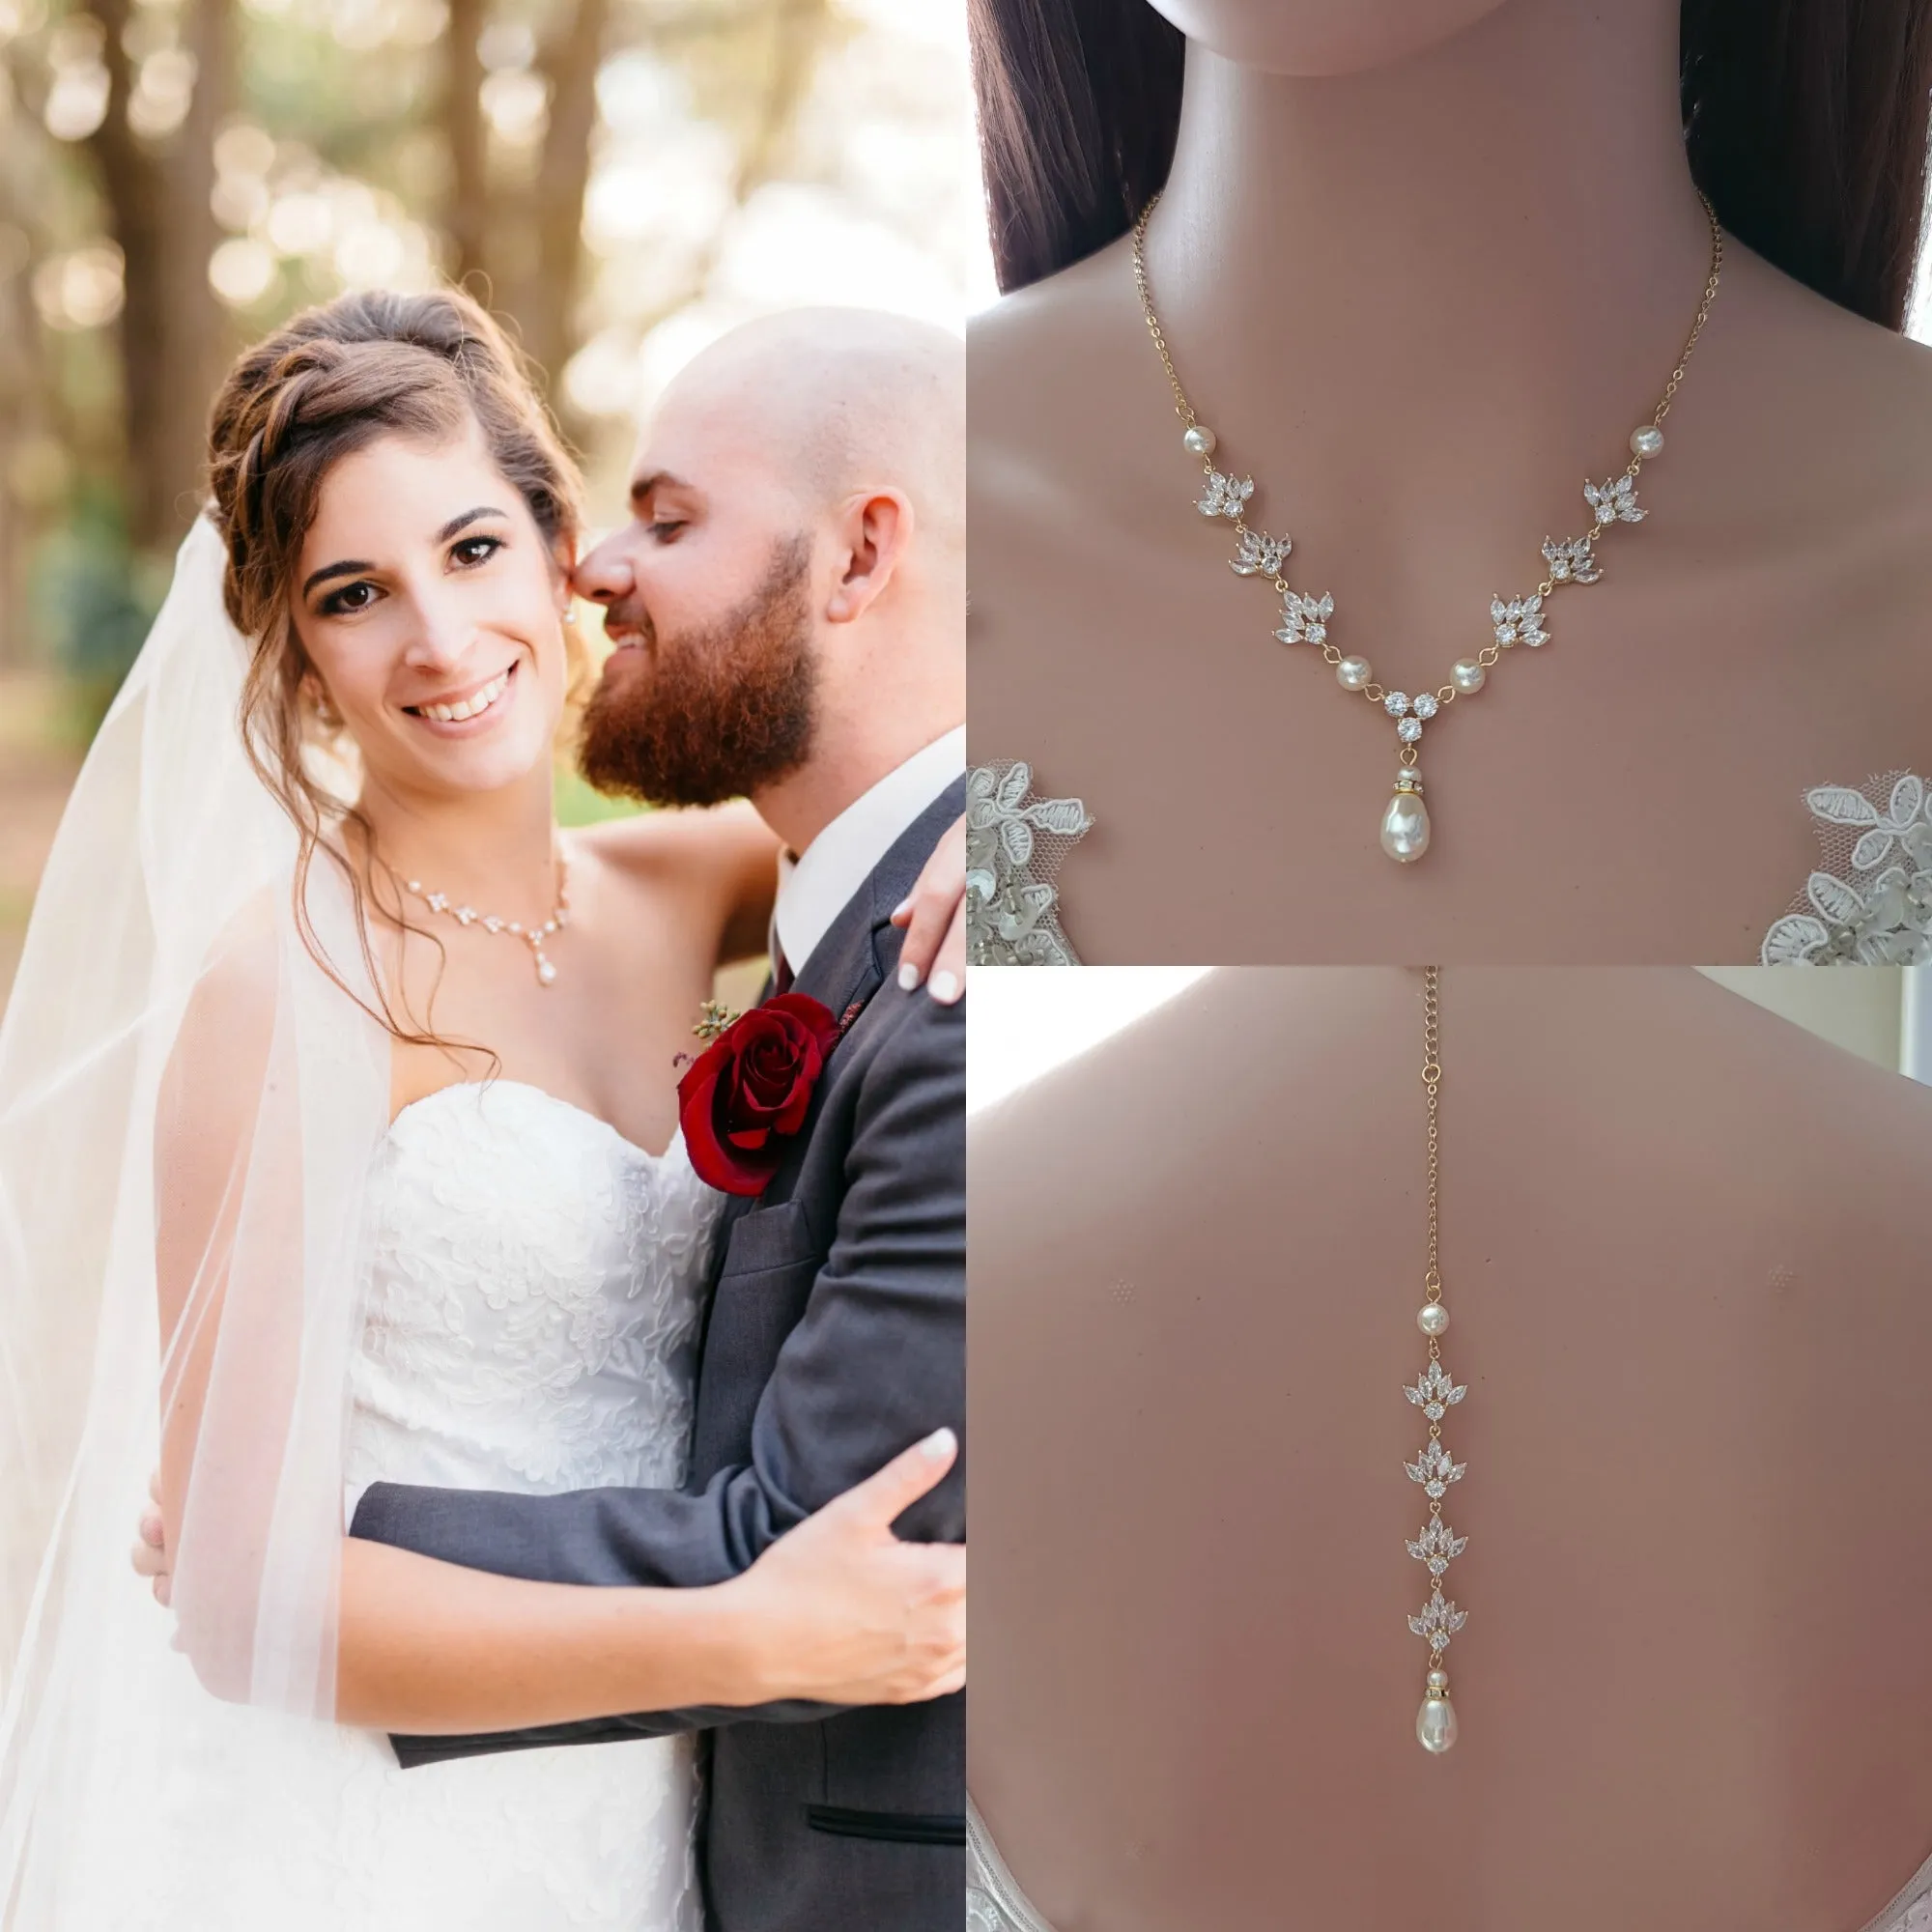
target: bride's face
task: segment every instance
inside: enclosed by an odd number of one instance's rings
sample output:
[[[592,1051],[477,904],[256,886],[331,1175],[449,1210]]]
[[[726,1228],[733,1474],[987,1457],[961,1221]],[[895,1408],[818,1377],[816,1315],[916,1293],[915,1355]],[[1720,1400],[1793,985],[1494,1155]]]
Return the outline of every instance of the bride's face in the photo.
[[[1194,42],[1233,62],[1285,75],[1314,77],[1359,72],[1412,57],[1449,39],[1500,8],[1504,0],[1151,0],[1157,11]]]
[[[290,590],[296,627],[332,707],[357,744],[370,779],[404,791],[482,792],[514,784],[549,763],[569,680],[561,626],[569,596],[564,570],[547,546],[521,495],[495,468],[479,434],[440,447],[388,436],[336,462],[326,477]]]

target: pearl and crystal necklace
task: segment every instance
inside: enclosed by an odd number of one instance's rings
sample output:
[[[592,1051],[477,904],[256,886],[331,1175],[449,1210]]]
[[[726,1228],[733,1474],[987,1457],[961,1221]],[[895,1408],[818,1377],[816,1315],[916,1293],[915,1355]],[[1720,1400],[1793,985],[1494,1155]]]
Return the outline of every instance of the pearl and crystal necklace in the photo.
[[[452,905],[447,895],[426,889],[418,879],[407,880],[407,891],[421,899],[432,913],[448,917],[464,927],[477,925],[490,934],[503,933],[523,941],[532,952],[538,983],[548,987],[556,980],[556,968],[544,950],[545,941],[569,924],[568,865],[560,851],[556,857],[556,901],[547,920],[528,925],[479,912],[469,904]]]
[[[1291,589],[1282,573],[1293,546],[1288,534],[1275,537],[1249,526],[1245,518],[1254,479],[1218,469],[1212,461],[1219,439],[1197,415],[1182,387],[1151,300],[1145,258],[1146,233],[1158,194],[1147,206],[1133,229],[1133,269],[1144,318],[1168,377],[1186,450],[1201,462],[1207,485],[1196,505],[1206,519],[1225,519],[1234,524],[1237,549],[1230,566],[1236,575],[1262,578],[1281,596],[1282,624],[1273,634],[1281,642],[1317,645],[1345,691],[1362,695],[1395,721],[1400,749],[1394,792],[1381,817],[1381,849],[1400,864],[1413,863],[1428,850],[1432,831],[1416,759],[1424,725],[1458,697],[1479,692],[1503,651],[1520,643],[1536,648],[1548,640],[1544,603],[1561,585],[1595,583],[1604,573],[1594,552],[1599,536],[1619,523],[1636,524],[1648,514],[1636,502],[1635,486],[1644,461],[1662,453],[1662,427],[1715,299],[1722,267],[1722,234],[1710,200],[1699,193],[1711,231],[1711,267],[1691,329],[1651,418],[1628,438],[1632,458],[1621,475],[1583,485],[1593,523],[1582,536],[1560,542],[1547,538],[1541,550],[1548,573],[1530,595],[1509,599],[1494,597],[1489,611],[1493,641],[1453,665],[1448,684],[1413,697],[1377,683],[1368,659],[1344,653],[1327,636],[1336,604],[1331,594],[1313,596]]]
[[[1422,1487],[1429,1503],[1429,1517],[1417,1540],[1406,1543],[1408,1553],[1427,1567],[1433,1591],[1420,1611],[1408,1618],[1409,1630],[1429,1644],[1430,1662],[1415,1728],[1419,1743],[1434,1755],[1445,1752],[1457,1742],[1459,1727],[1442,1661],[1453,1635],[1464,1626],[1468,1614],[1443,1596],[1442,1579],[1452,1560],[1463,1553],[1468,1538],[1458,1537],[1442,1517],[1442,1499],[1449,1486],[1463,1478],[1466,1464],[1456,1463],[1441,1441],[1443,1416],[1465,1398],[1467,1386],[1455,1384],[1440,1360],[1440,1340],[1449,1325],[1449,1313],[1443,1301],[1438,1260],[1438,1095],[1442,1078],[1439,1057],[1439,967],[1424,968],[1424,1060],[1422,1077],[1427,1102],[1427,1264],[1424,1277],[1425,1300],[1415,1319],[1428,1343],[1426,1370],[1403,1393],[1429,1422],[1428,1439],[1413,1463],[1403,1465],[1410,1480]]]

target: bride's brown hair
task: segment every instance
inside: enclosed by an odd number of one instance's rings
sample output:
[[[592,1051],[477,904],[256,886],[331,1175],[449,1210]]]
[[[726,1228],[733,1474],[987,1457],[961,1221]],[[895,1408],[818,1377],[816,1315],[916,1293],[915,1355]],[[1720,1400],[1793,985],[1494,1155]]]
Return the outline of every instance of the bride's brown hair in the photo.
[[[579,477],[520,353],[496,322],[469,297],[449,289],[432,294],[356,293],[306,311],[242,355],[230,370],[213,406],[209,437],[211,518],[228,554],[222,589],[228,614],[252,647],[240,712],[250,763],[295,824],[298,841],[293,910],[304,943],[320,965],[350,991],[317,938],[307,905],[307,882],[317,852],[325,852],[347,876],[363,960],[392,1036],[414,1044],[448,1044],[393,1012],[370,945],[365,886],[351,853],[333,834],[348,830],[369,859],[371,880],[383,875],[368,824],[353,803],[336,795],[312,768],[335,729],[324,707],[321,682],[296,629],[292,592],[298,562],[328,472],[341,459],[384,436],[398,435],[437,445],[477,430],[498,472],[522,497],[547,546],[570,551],[582,525]],[[399,893],[384,912],[406,925]],[[575,687],[586,671],[580,652],[571,668]]]
[[[1728,230],[1782,270],[1842,306],[1896,331],[1903,327],[1923,225],[1932,74],[1932,0],[1680,0],[1680,95],[1690,170]],[[1069,265],[1123,235],[1168,177],[1180,115],[1184,37],[1144,0],[968,0],[981,153],[996,266],[1003,290],[1019,288]]]

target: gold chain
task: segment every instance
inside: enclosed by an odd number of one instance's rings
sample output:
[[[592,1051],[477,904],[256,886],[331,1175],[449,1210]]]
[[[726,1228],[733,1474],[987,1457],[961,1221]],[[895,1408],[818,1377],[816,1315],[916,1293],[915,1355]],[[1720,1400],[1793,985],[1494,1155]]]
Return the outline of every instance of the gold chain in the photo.
[[[1165,334],[1152,302],[1145,254],[1148,224],[1161,198],[1157,191],[1143,211],[1132,231],[1132,268],[1145,323],[1160,358],[1173,395],[1175,412],[1186,432],[1200,428],[1198,416],[1181,384]],[[1713,204],[1698,190],[1710,232],[1711,257],[1707,279],[1687,339],[1650,419],[1650,428],[1661,432],[1717,298],[1723,265],[1723,235]],[[1500,661],[1502,646],[1492,640],[1481,648],[1475,658],[1486,672]],[[1355,687],[1372,704],[1380,705],[1388,692],[1378,681]],[[1341,665],[1346,655],[1337,644],[1324,639],[1320,647],[1324,660],[1331,668]],[[1433,696],[1445,708],[1460,695],[1454,682],[1438,687]],[[1634,484],[1641,470],[1643,458],[1634,452],[1623,472]],[[1558,587],[1558,580],[1548,576],[1537,584],[1536,597],[1548,598]],[[1412,742],[1402,747],[1400,761],[1411,768],[1417,761],[1417,747]],[[1278,573],[1268,581],[1284,598],[1291,593],[1285,578]],[[1238,538],[1252,534],[1243,516],[1231,519]],[[1203,457],[1204,469],[1212,470],[1211,453]]]
[[[1425,1060],[1421,1074],[1427,1098],[1427,1233],[1428,1264],[1425,1275],[1425,1295],[1430,1302],[1441,1300],[1438,1244],[1438,1209],[1439,1188],[1438,1158],[1438,1096],[1443,1073],[1439,1061],[1439,967],[1428,966],[1424,970]]]

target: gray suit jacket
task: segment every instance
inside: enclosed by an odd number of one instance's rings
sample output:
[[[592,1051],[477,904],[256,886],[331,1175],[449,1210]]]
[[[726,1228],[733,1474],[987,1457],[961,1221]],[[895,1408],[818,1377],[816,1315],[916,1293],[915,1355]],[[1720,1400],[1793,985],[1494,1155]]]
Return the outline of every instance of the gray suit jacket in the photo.
[[[964,1011],[896,988],[899,932],[887,923],[943,831],[964,807],[959,780],[902,837],[827,933],[795,984],[838,1014],[867,1002],[822,1076],[806,1127],[764,1193],[727,1208],[698,1373],[692,1479],[683,1491],[604,1490],[537,1497],[377,1484],[360,1500],[352,1533],[493,1573],[586,1584],[700,1586],[742,1573],[776,1537],[942,1423],[964,1433]],[[490,1737],[394,1740],[405,1765],[509,1748],[699,1729],[710,1747],[704,1869],[711,1932],[957,1932],[963,1909],[964,1698],[957,1695],[921,1705],[835,1711],[814,1705],[649,1714]],[[905,1538],[964,1541],[964,1461],[897,1522]]]

